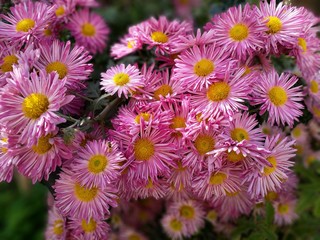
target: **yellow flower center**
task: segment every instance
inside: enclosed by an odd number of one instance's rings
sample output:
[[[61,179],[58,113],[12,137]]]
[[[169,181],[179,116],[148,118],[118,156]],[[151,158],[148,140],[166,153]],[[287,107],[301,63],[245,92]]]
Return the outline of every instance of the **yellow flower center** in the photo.
[[[241,128],[236,128],[231,131],[231,138],[235,141],[241,142],[243,140],[248,140],[250,139],[249,136],[248,132],[245,129]]]
[[[83,219],[81,223],[82,228],[85,233],[90,233],[95,231],[96,229],[96,221],[95,221],[91,218],[88,223],[87,221]]]
[[[152,40],[159,43],[164,43],[168,42],[168,36],[164,33],[160,31],[156,31],[152,33],[151,36]]]
[[[128,240],[141,240],[141,237],[135,233],[133,233],[128,236]]]
[[[320,117],[320,108],[319,108],[315,106],[312,107],[313,113],[314,115],[318,117]]]
[[[234,197],[238,195],[239,193],[239,191],[231,192],[226,191],[226,196],[229,197]]]
[[[309,165],[316,161],[317,160],[315,156],[313,155],[309,155],[308,157],[307,155],[306,161],[307,165]]]
[[[152,180],[149,176],[147,184],[146,183],[145,188],[149,189],[153,188],[154,185]]]
[[[46,69],[47,73],[51,73],[52,71],[56,71],[58,73],[59,77],[59,79],[63,79],[67,74],[68,73],[68,69],[66,65],[66,64],[63,63],[59,61],[57,61],[55,62],[49,63],[46,67]]]
[[[63,220],[59,219],[57,220],[55,220],[53,226],[53,232],[54,234],[59,236],[63,234]]]
[[[94,26],[90,23],[84,23],[81,28],[81,31],[83,35],[87,37],[91,37],[95,36],[96,30]]]
[[[282,29],[282,23],[280,19],[277,17],[275,16],[271,16],[268,18],[269,20],[266,24],[269,29],[267,33],[274,34],[278,32]]]
[[[3,58],[3,64],[1,66],[1,70],[4,74],[4,72],[9,72],[13,70],[13,64],[17,64],[18,62],[18,58],[14,55],[8,55]]]
[[[93,200],[96,196],[98,193],[98,188],[94,187],[90,188],[87,188],[82,186],[78,183],[76,183],[74,187],[74,192],[77,199],[83,202],[89,202]]]
[[[194,218],[195,214],[195,210],[192,206],[186,205],[182,205],[184,206],[181,206],[179,210],[180,216],[188,220],[190,220]]]
[[[242,77],[247,75],[251,73],[251,68],[247,66],[245,66],[245,70],[242,76]]]
[[[278,107],[283,105],[287,102],[287,98],[288,100],[287,94],[283,87],[277,86],[275,86],[271,88],[268,93],[268,96],[270,100],[274,105]]]
[[[64,7],[62,6],[61,6],[57,8],[55,12],[56,16],[59,16],[57,17],[64,15],[65,11]]]
[[[138,124],[140,124],[140,119],[143,118],[144,120],[144,121],[148,122],[150,119],[150,114],[146,112],[147,113],[142,113],[144,112],[140,113],[136,116],[134,121]]]
[[[311,80],[310,85],[310,91],[315,94],[318,93],[319,89],[319,85],[318,85],[317,81],[313,80]]]
[[[155,149],[154,146],[154,145],[149,139],[145,138],[140,138],[142,139],[138,139],[134,144],[134,155],[136,159],[142,161],[146,161],[150,159],[154,154]]]
[[[170,85],[165,84],[161,86],[154,92],[154,96],[156,100],[160,100],[160,95],[162,95],[164,97],[168,95],[168,94],[172,94],[173,92],[173,91]]]
[[[230,151],[232,152],[228,152],[227,155],[227,159],[232,162],[238,162],[243,160],[244,158],[243,154],[241,153],[238,154],[234,151]]]
[[[272,164],[272,167],[264,167],[264,175],[268,176],[269,175],[275,171],[277,166],[276,158],[273,156],[268,157],[267,160],[270,161],[268,162]]]
[[[182,229],[182,222],[175,218],[171,220],[169,224],[169,225],[173,231],[178,232],[180,232]]]
[[[205,134],[203,135],[199,135],[196,139],[194,143],[194,145],[197,150],[199,154],[204,155],[204,154],[213,150],[215,145],[215,141],[214,138],[209,135],[205,135]]]
[[[216,82],[209,86],[207,93],[207,98],[212,101],[217,102],[224,100],[227,98],[228,98],[230,91],[230,86],[225,82]]]
[[[127,46],[130,50],[131,49],[135,46],[135,41],[132,40],[127,42]]]
[[[46,153],[52,148],[52,144],[49,143],[49,141],[52,136],[53,135],[49,134],[43,137],[40,137],[38,140],[37,145],[33,145],[32,148],[33,151],[38,154],[44,154]]]
[[[194,66],[194,73],[200,77],[204,77],[212,73],[213,72],[215,67],[213,62],[211,60],[207,59],[204,58],[197,62]]]
[[[126,73],[118,73],[114,75],[113,79],[114,83],[118,86],[122,86],[128,83],[130,79],[129,75]]]
[[[243,24],[236,24],[230,29],[229,34],[232,39],[236,41],[241,41],[247,38],[249,33],[249,30],[247,26]]]
[[[25,116],[26,117],[32,119],[37,119],[44,113],[48,110],[49,106],[49,102],[48,98],[44,95],[40,93],[32,93],[23,100],[22,105],[22,110]]]
[[[224,182],[227,177],[227,175],[226,174],[221,172],[216,172],[218,173],[212,173],[209,180],[209,184],[214,185],[220,185],[220,184],[224,183]]]
[[[265,199],[269,201],[273,201],[277,199],[278,198],[278,194],[277,193],[273,191],[269,191],[269,193],[268,191],[265,197]]]
[[[52,32],[49,28],[45,28],[47,29],[44,29],[44,35],[48,37],[52,36]]]
[[[172,123],[170,124],[170,128],[174,129],[179,128],[185,128],[186,126],[185,119],[183,117],[177,116],[172,119]]]
[[[32,28],[35,26],[35,22],[34,20],[29,18],[27,18],[20,20],[16,25],[16,30],[19,32],[27,32]]]
[[[300,126],[296,126],[292,131],[292,134],[294,138],[299,138],[301,136],[302,132],[300,128],[298,127]]]
[[[289,205],[287,204],[279,204],[277,209],[279,214],[287,214],[289,211]]]
[[[303,51],[304,52],[308,51],[307,50],[307,43],[305,39],[303,38],[298,38],[298,44],[301,48]]]
[[[103,155],[95,155],[91,157],[88,162],[88,170],[92,173],[97,174],[103,172],[108,164],[108,159]]]
[[[215,210],[211,210],[207,213],[206,218],[209,219],[211,221],[215,221],[217,219],[217,215],[218,216],[216,211]]]

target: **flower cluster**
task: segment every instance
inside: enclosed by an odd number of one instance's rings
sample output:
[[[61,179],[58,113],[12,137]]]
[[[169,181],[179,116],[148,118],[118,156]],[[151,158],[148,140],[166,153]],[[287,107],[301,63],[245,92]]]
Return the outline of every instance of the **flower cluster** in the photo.
[[[194,32],[192,23],[188,21],[170,20],[163,16],[150,18],[129,28],[127,33],[116,43],[111,46],[111,58],[124,60],[127,55],[148,52],[150,60],[128,64],[120,63],[101,73],[100,87],[106,94],[95,100],[108,99],[104,110],[97,115],[97,109],[84,110],[85,104],[91,101],[84,96],[93,67],[90,55],[104,51],[109,30],[103,19],[88,9],[98,4],[94,1],[79,1],[55,0],[53,4],[25,1],[12,7],[0,25],[0,65],[0,78],[1,82],[0,103],[1,144],[0,181],[11,181],[14,168],[34,182],[45,180],[57,173],[53,187],[54,201],[51,207],[46,235],[47,239],[107,239],[108,232],[123,239],[147,239],[136,230],[140,223],[154,219],[164,205],[166,210],[160,221],[166,234],[175,240],[192,236],[204,227],[205,219],[223,231],[242,215],[265,215],[263,205],[269,200],[275,208],[275,223],[279,225],[291,224],[297,217],[295,211],[297,179],[292,168],[296,154],[303,156],[307,167],[320,155],[304,144],[308,135],[308,129],[317,128],[320,121],[319,87],[320,75],[319,41],[315,26],[320,20],[305,9],[261,0],[260,6],[238,5],[214,16],[203,28]],[[296,71],[277,72],[272,61],[283,56],[296,60]],[[307,126],[298,123],[307,109],[315,117]],[[69,30],[75,42],[59,40],[64,27]],[[110,217],[111,227],[104,221]],[[141,203],[132,201],[138,199],[146,201]],[[314,133],[314,138],[320,139],[319,134]],[[78,115],[84,120],[75,120]],[[74,120],[76,124],[67,125]]]

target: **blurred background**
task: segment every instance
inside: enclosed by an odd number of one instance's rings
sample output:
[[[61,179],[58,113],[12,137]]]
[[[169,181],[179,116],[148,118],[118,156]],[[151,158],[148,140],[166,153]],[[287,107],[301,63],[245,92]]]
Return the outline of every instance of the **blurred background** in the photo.
[[[42,184],[38,183],[34,185],[28,180],[16,174],[11,184],[0,183],[0,240],[14,240],[27,239],[36,240],[44,239],[44,230],[46,225],[47,211],[47,194],[49,194],[47,187]],[[126,32],[128,27],[141,21],[151,16],[158,16],[163,14],[172,19],[177,15],[175,9],[175,4],[179,3],[190,4],[197,1],[197,7],[192,8],[191,12],[195,20],[195,26],[201,26],[208,21],[213,14],[223,11],[235,4],[245,2],[240,0],[226,0],[222,1],[206,0],[150,0],[146,1],[138,0],[110,0],[106,1],[100,1],[101,7],[95,10],[104,17],[111,30],[109,46],[118,40],[120,36]],[[301,181],[309,186],[309,194],[303,192],[299,201],[302,201],[299,206],[301,211],[307,210],[311,210],[309,215],[303,215],[297,224],[293,228],[303,231],[309,232],[311,237],[319,234],[320,210],[320,201],[315,201],[320,195],[319,183],[320,179],[320,165],[307,172],[297,165],[297,172],[305,179]],[[302,4],[320,16],[320,0],[288,0],[286,2],[301,6]],[[259,0],[247,0],[247,2],[253,3],[257,3]],[[190,12],[188,16],[183,16],[186,18],[190,17]],[[301,191],[307,191],[304,187]],[[303,237],[299,239],[307,239]],[[0,3],[4,4],[3,0]],[[104,54],[103,58],[107,57]],[[102,66],[103,70],[106,67]]]

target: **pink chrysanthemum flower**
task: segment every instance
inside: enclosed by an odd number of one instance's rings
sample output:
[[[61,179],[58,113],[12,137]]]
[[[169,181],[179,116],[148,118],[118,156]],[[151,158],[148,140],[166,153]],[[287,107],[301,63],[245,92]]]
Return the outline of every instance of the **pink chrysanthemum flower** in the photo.
[[[118,145],[113,142],[109,142],[105,140],[93,140],[95,141],[88,142],[84,148],[80,149],[72,165],[72,170],[74,171],[74,175],[81,184],[87,187],[98,186],[96,187],[106,188],[111,182],[119,177],[121,168],[120,163],[126,160],[123,155],[118,149]]]
[[[204,167],[208,167],[210,172],[216,165],[216,163],[221,159],[214,158],[213,155],[207,155],[207,153],[212,151],[215,149],[219,148],[219,144],[220,140],[219,135],[221,133],[210,124],[208,125],[203,125],[195,130],[193,134],[185,133],[186,138],[185,149],[185,156],[182,160],[184,166],[190,166],[194,172],[198,172]]]
[[[145,127],[142,121],[140,127],[140,133],[133,136],[128,136],[125,134],[119,132],[113,131],[111,138],[113,138],[119,142],[121,142],[122,148],[125,152],[125,156],[128,158],[128,162],[123,167],[129,167],[129,171],[128,173],[133,180],[140,179],[149,179],[154,180],[158,175],[162,175],[169,172],[169,166],[172,165],[173,160],[177,158],[175,145],[169,142],[168,141],[170,137],[169,130],[165,129],[154,129],[151,124]]]
[[[247,76],[243,76],[245,69],[243,68],[235,72],[233,76],[226,72],[226,76],[221,81],[217,80],[212,81],[208,82],[208,86],[200,91],[192,91],[193,94],[190,96],[191,104],[195,109],[197,113],[201,113],[204,118],[210,117],[211,116],[215,117],[221,114],[225,115],[229,115],[240,110],[247,110],[247,106],[244,105],[245,101],[249,99],[249,94],[252,90],[250,87],[250,81]]]
[[[70,41],[64,43],[56,40],[51,43],[44,43],[40,46],[41,54],[40,58],[36,66],[40,70],[45,69],[47,73],[56,72],[58,75],[60,80],[66,78],[65,84],[68,89],[75,89],[84,88],[85,86],[83,82],[88,79],[88,76],[93,72],[92,64],[88,63],[92,57],[89,54],[82,45],[82,47],[75,46],[71,47]]]
[[[228,222],[226,221],[234,220],[240,216],[242,214],[249,215],[249,214],[253,207],[254,202],[253,201],[250,196],[247,192],[247,190],[246,186],[241,185],[239,190],[235,192],[227,192],[225,196],[214,197],[212,203],[214,207],[214,208],[218,210],[219,217],[221,221]]]
[[[265,145],[266,149],[270,150],[270,154],[267,156],[267,160],[271,163],[271,167],[267,166],[263,168],[261,172],[257,173],[256,171],[250,171],[245,174],[245,181],[249,183],[248,192],[255,196],[260,196],[265,197],[268,191],[277,191],[277,189],[281,188],[282,183],[288,178],[287,174],[290,172],[290,168],[294,163],[289,159],[295,156],[296,149],[293,148],[294,141],[288,141],[288,138],[285,138],[279,141],[280,135],[278,135],[266,138]]]
[[[79,10],[72,15],[69,19],[70,22],[67,24],[67,28],[68,28],[75,39],[77,44],[83,46],[90,52],[94,54],[98,52],[102,52],[106,46],[106,42],[108,38],[108,35],[110,31],[107,25],[104,21],[101,16],[93,12],[91,12],[86,7],[85,9]]]
[[[49,210],[48,215],[48,223],[46,228],[45,235],[46,239],[64,240],[66,237],[67,233],[66,224],[66,220],[59,212],[55,205]]]
[[[252,92],[252,97],[251,102],[255,105],[261,104],[259,115],[263,115],[267,110],[269,115],[268,122],[272,124],[276,123],[276,124],[280,125],[280,124],[292,126],[295,120],[298,120],[298,117],[302,115],[303,105],[299,102],[303,100],[303,95],[302,91],[301,86],[293,87],[298,80],[298,78],[288,73],[283,73],[279,76],[274,68],[270,71],[266,72],[262,72],[260,76],[257,76],[258,79],[255,84],[254,88]]]
[[[64,21],[68,22],[67,17],[75,11],[76,9],[75,1],[63,0],[55,0],[53,1],[54,7],[55,18],[60,22],[61,20],[62,22]]]
[[[307,127],[302,123],[300,123],[294,127],[291,131],[291,137],[297,141],[295,142],[303,143],[307,142],[309,137],[309,135]]]
[[[0,128],[0,182],[5,181],[9,183],[12,180],[14,167],[16,163],[17,158],[15,149],[15,145],[18,143],[16,141],[18,136],[13,136],[4,128]]]
[[[61,137],[57,137],[55,133],[49,133],[49,134],[42,136],[38,139],[37,143],[30,147],[23,145],[16,151],[19,152],[17,161],[16,165],[19,172],[25,176],[31,179],[34,184],[36,181],[40,181],[43,179],[48,180],[50,173],[56,170],[56,167],[61,166],[63,160],[66,160],[72,158],[71,152],[64,143],[63,139]]]
[[[19,63],[18,53],[20,49],[20,47],[18,44],[5,42],[0,42],[0,86],[3,87],[7,83],[5,78],[10,77],[10,72],[14,71],[13,70],[13,65],[18,65]]]
[[[191,183],[192,181],[192,168],[188,166],[183,166],[183,165],[181,160],[177,160],[176,162],[175,160],[175,166],[171,170],[171,172],[167,181],[170,185],[170,187],[168,191],[168,198],[171,198],[175,200],[189,199],[193,194],[192,193]]]
[[[309,96],[312,100],[316,102],[320,102],[320,71],[312,77],[306,79],[307,84],[306,89]],[[319,70],[320,68],[320,67],[318,68]]]
[[[179,36],[186,35],[192,31],[192,25],[188,22],[181,22],[181,23],[176,20],[170,21],[164,16],[160,16],[159,19],[152,17],[148,20],[146,22],[147,27],[145,32],[141,30],[141,39],[144,44],[147,44],[149,49],[155,46],[156,50],[155,49],[156,53],[165,54],[163,53],[171,54],[172,49],[174,46],[179,44]]]
[[[215,37],[215,32],[212,30],[204,31],[202,34],[200,29],[197,29],[197,30],[196,34],[193,34],[183,35],[179,37],[181,42],[173,48],[172,53],[175,54],[175,53],[178,54],[182,52],[187,49],[189,49],[196,45],[200,47],[200,46],[204,45],[208,45],[212,44],[216,41]]]
[[[240,190],[241,182],[241,177],[242,171],[240,167],[234,164],[226,164],[222,168],[214,170],[215,171],[210,172],[206,169],[194,176],[194,178],[192,182],[192,186],[194,193],[205,200],[210,200],[214,197],[224,196],[228,193],[234,193]]]
[[[221,47],[233,57],[244,60],[249,56],[253,56],[260,49],[264,49],[264,44],[263,39],[260,34],[265,30],[265,26],[261,22],[257,21],[254,15],[255,13],[251,8],[250,4],[247,3],[244,7],[240,5],[236,7],[229,8],[226,12],[214,17],[212,21],[214,22],[212,29],[215,31],[214,38],[217,44],[217,45]]]
[[[141,96],[136,96],[137,99],[158,101],[166,98],[166,99],[170,98],[171,99],[179,99],[185,90],[182,87],[181,81],[177,79],[173,79],[171,74],[170,73],[168,68],[165,69],[165,70],[157,72],[151,77],[148,76],[148,72],[147,71],[147,76],[143,79],[145,79],[145,83],[143,89],[140,91],[142,92]],[[158,77],[153,77],[153,76],[157,76]]]
[[[189,235],[192,235],[200,230],[204,225],[204,221],[205,213],[202,206],[198,202],[189,199],[187,200],[175,202],[170,206],[168,211],[179,217],[186,225],[187,230]]]
[[[275,0],[271,0],[269,4],[268,1],[260,1],[260,7],[255,7],[256,17],[252,19],[258,18],[258,22],[259,21],[266,26],[264,35],[265,39],[264,42],[267,53],[279,53],[279,47],[282,46],[290,49],[296,44],[296,40],[302,32],[302,28],[304,24],[304,17],[299,10],[295,7],[290,6],[286,5],[281,2],[277,5]]]
[[[70,235],[75,237],[73,238],[77,239],[86,240],[99,239],[103,240],[104,239],[108,239],[108,233],[110,230],[110,228],[106,221],[90,218],[90,220],[73,218],[69,218],[68,226],[68,230],[71,231]]]
[[[306,78],[310,78],[316,74],[319,71],[320,67],[320,55],[318,51],[320,43],[320,41],[315,32],[311,31],[309,31],[302,35],[300,35],[296,42],[297,43],[294,49],[292,50],[291,55],[295,56],[297,60],[297,64],[303,77]]]
[[[75,218],[84,219],[90,221],[91,218],[96,219],[104,219],[106,215],[109,215],[109,206],[116,207],[117,205],[117,197],[115,194],[116,190],[112,186],[108,186],[108,188],[103,189],[99,187],[95,186],[88,188],[80,184],[76,179],[73,171],[64,168],[62,173],[60,173],[60,178],[56,180],[55,184],[53,187],[55,191],[55,195],[56,205],[64,216],[74,217]]]
[[[148,180],[142,179],[140,180],[136,183],[134,183],[133,196],[134,199],[139,199],[137,198],[143,199],[151,197],[158,199],[164,198],[167,194],[169,186],[167,182],[162,178],[157,178],[152,180],[151,178],[147,179]]]
[[[250,167],[254,164],[258,167],[271,166],[265,158],[265,154],[269,152],[264,149],[263,145],[264,137],[262,133],[260,128],[255,127],[259,124],[256,120],[255,115],[250,116],[247,112],[244,113],[237,113],[232,116],[232,120],[229,125],[224,129],[224,133],[221,135],[223,144],[221,145],[219,149],[208,153],[209,154],[214,154],[217,158],[221,153],[228,161],[236,163],[240,161],[245,168]]]
[[[113,94],[117,93],[118,97],[124,96],[126,98],[139,88],[143,87],[144,83],[143,81],[143,77],[140,72],[138,68],[135,66],[130,65],[126,66],[123,64],[122,64],[109,68],[105,73],[101,73],[101,89],[113,95]]]
[[[139,38],[130,34],[126,34],[125,36],[120,39],[120,43],[115,43],[111,48],[111,56],[115,58],[115,59],[119,59],[136,51],[142,49],[142,44]]]
[[[3,15],[2,17],[4,21],[0,21],[0,30],[1,28],[0,36],[0,40],[5,40],[6,42],[9,38],[13,42],[17,41],[26,42],[37,40],[41,38],[42,33],[53,18],[53,6],[51,6],[41,2],[34,2],[30,0],[27,0],[10,8],[10,13],[7,15]]]
[[[274,223],[280,226],[292,224],[292,222],[298,218],[298,216],[295,209],[297,203],[297,199],[289,194],[285,194],[284,196],[280,196],[278,201],[275,201],[273,204],[275,211]]]
[[[125,225],[120,228],[119,240],[146,240],[149,238],[146,238],[143,234],[132,228],[128,226]]]
[[[183,222],[177,215],[170,213],[166,213],[161,220],[161,224],[165,232],[170,238],[175,240],[178,239],[180,240],[184,238],[182,237],[188,237],[190,236],[185,222]]]
[[[39,75],[34,71],[28,76],[23,76],[17,67],[13,71],[12,78],[7,78],[8,83],[6,87],[6,91],[3,91],[0,97],[0,103],[1,111],[0,113],[1,123],[14,133],[21,133],[19,142],[27,142],[31,144],[35,143],[37,138],[48,134],[56,130],[58,124],[65,122],[65,119],[57,115],[55,112],[59,111],[60,107],[70,102],[74,97],[66,94],[66,89],[63,82],[58,79],[58,75],[55,73],[47,74],[43,71],[39,71]]]
[[[204,87],[208,88],[213,78],[218,78],[223,79],[226,72],[231,66],[233,62],[232,60],[227,60],[228,55],[223,52],[213,44],[208,46],[204,45],[200,47],[196,46],[183,52],[179,57],[175,59],[174,78],[179,79],[186,88],[192,90],[200,90],[204,88]]]
[[[151,124],[155,128],[168,128],[170,121],[174,114],[168,110],[163,110],[158,102],[153,104],[141,102],[134,101],[133,102],[131,98],[128,105],[121,106],[116,117],[111,120],[114,129],[123,133],[127,133],[131,135],[135,135],[139,133],[140,129],[141,122],[144,122],[145,127]]]

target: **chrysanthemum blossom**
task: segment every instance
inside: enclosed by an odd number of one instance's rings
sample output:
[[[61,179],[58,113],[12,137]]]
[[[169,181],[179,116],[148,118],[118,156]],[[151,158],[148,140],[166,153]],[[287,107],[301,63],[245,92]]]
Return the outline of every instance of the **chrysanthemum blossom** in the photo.
[[[265,29],[264,25],[255,19],[254,12],[251,8],[250,4],[247,3],[244,7],[240,5],[236,7],[229,8],[226,12],[216,16],[214,16],[212,20],[215,23],[212,25],[212,29],[214,32],[214,38],[217,44],[217,45],[221,47],[233,57],[244,60],[249,56],[253,56],[260,49],[264,49],[264,43],[261,34]]]
[[[56,205],[59,209],[62,215],[90,221],[91,218],[96,219],[105,219],[106,216],[109,215],[109,206],[116,207],[117,205],[117,197],[115,194],[116,190],[110,186],[108,188],[102,189],[101,187],[93,186],[89,188],[82,185],[77,181],[72,171],[68,169],[63,169],[63,172],[60,173],[60,178],[56,180],[55,184],[53,187],[55,191],[55,195]]]
[[[86,47],[84,48],[93,54],[95,54],[98,52],[102,52],[106,46],[106,42],[108,38],[108,35],[110,31],[107,25],[101,16],[93,12],[90,12],[89,8],[84,8],[86,9],[79,10],[72,15],[69,19],[70,22],[67,24],[67,28],[68,28],[75,39],[77,44]]]
[[[4,41],[10,40],[13,42],[17,41],[26,42],[37,41],[40,39],[43,32],[48,24],[52,21],[54,12],[53,10],[53,6],[51,6],[41,2],[35,2],[28,0],[9,8],[11,13],[2,16],[4,21],[0,21],[0,30],[1,28],[0,36],[0,40]]]
[[[14,148],[17,143],[17,136],[13,136],[4,128],[0,128],[0,178],[0,182],[4,181],[9,182],[11,182],[13,175],[14,166],[15,166],[17,158],[15,148]]]
[[[68,227],[69,232],[70,230],[70,235],[77,239],[85,240],[98,239],[107,239],[110,228],[108,224],[103,220],[91,218],[89,220],[83,219],[73,218],[69,218]]]
[[[273,205],[275,210],[274,223],[279,226],[282,226],[292,224],[292,222],[298,218],[298,216],[296,212],[296,208],[297,200],[295,197],[290,194],[286,194],[282,196],[281,195],[278,201],[275,201]]]
[[[269,115],[268,119],[268,123],[282,125],[288,124],[290,126],[292,126],[295,120],[298,120],[298,117],[302,115],[303,105],[299,102],[303,100],[303,95],[302,91],[301,86],[294,86],[299,79],[295,76],[294,76],[289,73],[283,73],[279,76],[274,68],[270,71],[266,72],[262,72],[260,76],[257,76],[257,80],[255,84],[253,89],[251,102],[255,105],[262,104],[260,108],[259,114],[262,115],[267,111]]]
[[[165,232],[170,238],[175,239],[183,239],[183,237],[188,237],[190,236],[185,222],[183,222],[181,218],[180,219],[177,215],[170,213],[166,213],[161,220],[161,224]]]
[[[264,34],[265,40],[265,48],[267,53],[279,53],[279,46],[287,48],[292,49],[295,44],[297,39],[301,33],[303,29],[304,21],[304,17],[298,9],[298,8],[292,6],[286,5],[281,2],[277,5],[275,0],[271,0],[269,4],[268,1],[261,1],[259,7],[255,7],[256,17],[252,17],[254,19],[258,18],[258,22],[259,21],[266,26],[265,31],[260,34]]]
[[[280,140],[280,134],[270,137],[266,137],[265,146],[271,153],[267,156],[267,160],[271,163],[271,167],[266,166],[258,173],[255,171],[250,171],[245,174],[245,181],[249,183],[248,192],[255,196],[260,196],[265,197],[268,191],[276,191],[281,188],[282,183],[288,178],[289,168],[293,166],[294,162],[289,160],[295,156],[296,149],[293,148],[294,141],[289,141],[287,137]]]
[[[158,199],[164,198],[167,194],[169,187],[168,183],[162,178],[157,178],[153,179],[149,178],[147,180],[143,179],[140,180],[134,183],[133,188],[133,198],[136,199],[140,198],[141,199],[145,199],[151,197]]]
[[[218,78],[222,79],[231,66],[233,62],[232,60],[227,60],[228,55],[222,51],[213,44],[208,46],[204,45],[200,47],[196,46],[190,49],[185,51],[177,58],[175,60],[174,76],[172,77],[179,79],[186,88],[192,90],[200,90],[206,87],[207,89],[211,82],[210,80],[214,78]]]
[[[20,133],[20,138],[19,140],[22,144],[26,142],[32,144],[36,142],[37,138],[49,134],[57,129],[57,125],[65,121],[65,119],[57,115],[56,111],[59,111],[60,107],[70,102],[74,97],[66,94],[66,89],[63,81],[59,81],[57,73],[48,74],[42,70],[38,73],[34,71],[28,76],[23,75],[18,68],[14,68],[11,78],[7,78],[8,83],[6,89],[0,96],[0,105],[1,111],[0,113],[1,123],[14,133]]]
[[[242,172],[240,167],[232,164],[227,164],[221,168],[214,171],[210,172],[206,169],[194,176],[192,183],[192,187],[195,194],[205,200],[212,200],[212,197],[224,196],[228,193],[234,193],[240,191],[241,181],[241,174]]]
[[[69,89],[77,89],[85,87],[83,81],[87,80],[92,71],[92,64],[88,63],[92,57],[88,53],[83,46],[80,47],[76,45],[72,47],[70,41],[64,43],[56,40],[51,43],[45,42],[40,46],[41,54],[40,58],[36,66],[38,70],[45,69],[47,73],[56,72],[58,75],[60,80],[66,77],[66,87]]]
[[[45,231],[45,235],[46,239],[52,239],[61,240],[65,239],[65,238],[67,234],[66,220],[59,212],[55,205],[49,210],[48,215],[48,221],[47,226]]]
[[[140,72],[138,68],[135,66],[130,65],[126,66],[123,64],[122,64],[109,68],[105,73],[101,73],[101,89],[111,94],[117,93],[118,97],[122,97],[128,98],[133,92],[139,88],[143,87],[144,83],[143,82],[143,77]]]
[[[152,17],[146,21],[146,27],[147,25],[146,31],[141,30],[141,39],[144,44],[147,44],[149,49],[155,46],[156,50],[155,49],[156,53],[165,54],[163,53],[171,54],[172,49],[174,46],[179,44],[179,36],[187,35],[191,32],[192,28],[191,24],[188,22],[180,22],[176,20],[170,21],[164,16],[160,16],[159,19]]]
[[[121,168],[120,164],[126,160],[123,155],[118,149],[118,145],[113,142],[109,142],[105,140],[94,140],[87,143],[84,148],[80,149],[73,162],[72,167],[75,176],[79,182],[83,185],[87,187],[97,186],[103,188],[107,187],[111,182],[119,177]]]
[[[142,44],[140,39],[130,34],[127,34],[120,39],[120,43],[115,43],[115,44],[111,46],[111,56],[115,58],[115,59],[119,59],[136,51],[141,49],[142,48]]]
[[[187,228],[188,234],[192,235],[200,230],[204,225],[204,221],[205,213],[200,203],[190,199],[188,200],[187,200],[175,202],[170,206],[168,211],[171,212],[176,215],[185,223]]]
[[[17,161],[16,165],[19,172],[23,175],[31,179],[34,184],[36,181],[40,181],[43,179],[48,180],[50,173],[56,170],[56,167],[61,166],[63,160],[66,160],[72,158],[72,155],[70,151],[64,143],[63,138],[56,136],[56,133],[50,133],[40,137],[37,141],[37,143],[30,147],[23,145],[17,149]]]
[[[234,112],[238,112],[240,110],[247,110],[247,106],[245,106],[245,100],[249,100],[249,94],[252,90],[250,87],[250,79],[246,76],[242,76],[246,69],[242,68],[237,71],[233,74],[226,73],[226,76],[220,80],[208,80],[208,86],[200,91],[192,91],[193,94],[190,96],[191,106],[194,107],[197,113],[201,113],[204,118],[207,118],[211,116],[216,117],[220,115],[227,115],[231,116]]]

